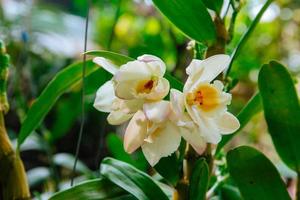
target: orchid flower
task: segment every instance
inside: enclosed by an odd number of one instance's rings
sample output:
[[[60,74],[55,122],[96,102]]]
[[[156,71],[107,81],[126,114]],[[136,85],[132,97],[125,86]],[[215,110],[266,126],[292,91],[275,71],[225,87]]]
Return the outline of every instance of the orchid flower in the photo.
[[[153,166],[162,158],[170,155],[177,150],[180,144],[181,138],[180,131],[176,125],[172,120],[172,112],[170,102],[166,101],[157,101],[159,102],[146,103],[143,105],[143,109],[135,113],[133,117],[130,121],[124,135],[124,147],[126,152],[131,153],[141,147],[147,161]]]
[[[194,59],[187,68],[186,71],[189,76],[184,86],[183,93],[179,91],[172,89],[171,94],[174,110],[176,110],[178,118],[176,123],[183,128],[188,128],[192,130],[194,125],[196,125],[196,131],[190,133],[186,132],[185,137],[189,136],[190,138],[186,140],[194,147],[197,152],[204,148],[200,146],[203,144],[203,140],[208,143],[217,144],[221,139],[221,134],[228,134],[232,133],[238,129],[240,125],[239,122],[235,116],[227,111],[227,105],[229,105],[231,101],[231,94],[223,92],[224,84],[220,81],[214,80],[221,72],[225,70],[229,63],[230,57],[226,55],[216,55],[204,60],[200,60]],[[195,143],[197,136],[199,141]]]
[[[119,67],[115,65],[109,60],[102,57],[96,57],[93,61],[102,67],[113,75],[113,78],[98,89],[94,103],[94,107],[100,111],[110,113],[108,117],[108,122],[113,125],[118,125],[128,120],[142,107],[145,102],[149,102],[162,100],[168,93],[170,88],[169,83],[163,76],[166,70],[166,67],[164,63],[160,58],[150,55],[144,55],[139,57],[136,61],[131,61]]]

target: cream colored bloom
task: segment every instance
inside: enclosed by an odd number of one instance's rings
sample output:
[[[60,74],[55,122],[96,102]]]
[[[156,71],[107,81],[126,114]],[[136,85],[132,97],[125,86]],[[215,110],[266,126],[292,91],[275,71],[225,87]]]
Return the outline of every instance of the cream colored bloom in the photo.
[[[170,86],[168,81],[163,77],[166,70],[166,67],[163,61],[159,58],[155,56],[149,55],[144,55],[139,57],[135,61],[131,61],[123,65],[118,69],[115,65],[108,60],[104,58],[100,57],[95,57],[94,62],[100,65],[105,69],[113,74],[114,74],[113,80],[115,89],[115,93],[118,98],[127,100],[136,99],[142,99],[148,101],[157,101],[162,99],[168,94]]]
[[[124,138],[124,147],[126,152],[131,153],[140,147],[141,147],[147,161],[153,166],[163,157],[169,156],[178,149],[181,140],[180,131],[176,125],[171,119],[172,112],[171,109],[170,102],[166,101],[157,101],[159,102],[148,103],[144,104],[143,109],[136,112],[132,119],[130,121],[125,133]]]
[[[105,112],[110,113],[107,118],[109,124],[114,125],[119,125],[129,120],[134,114],[136,112],[142,107],[143,103],[143,101],[139,100],[124,100],[120,99],[115,96],[114,89],[112,81],[108,81],[104,84],[98,89],[94,103],[94,107],[98,110],[102,112]]]
[[[100,111],[110,113],[108,117],[108,122],[113,125],[118,125],[130,119],[138,110],[142,108],[144,102],[158,101],[164,98],[169,93],[169,82],[163,78],[166,68],[165,64],[157,57],[150,55],[139,56],[137,60],[126,63],[119,68],[109,60],[102,57],[96,57],[93,61],[97,64],[103,67],[106,71],[110,72],[113,76],[112,80],[107,82],[98,89],[94,103],[94,107]]]
[[[231,101],[231,94],[223,92],[223,83],[217,80],[212,83],[213,80],[228,66],[230,58],[226,55],[216,55],[204,60],[196,60],[195,58],[187,68],[186,71],[189,76],[184,86],[183,93],[175,90],[171,90],[171,96],[177,95],[172,101],[176,102],[173,107],[178,107],[181,109],[178,116],[181,116],[177,124],[187,127],[193,125],[189,119],[191,119],[196,125],[197,131],[204,140],[206,142],[216,144],[221,141],[221,134],[230,134],[239,128],[240,124],[236,117],[227,111],[227,105],[229,105]],[[189,116],[185,115],[184,109],[186,109]],[[193,145],[191,139],[189,142]]]

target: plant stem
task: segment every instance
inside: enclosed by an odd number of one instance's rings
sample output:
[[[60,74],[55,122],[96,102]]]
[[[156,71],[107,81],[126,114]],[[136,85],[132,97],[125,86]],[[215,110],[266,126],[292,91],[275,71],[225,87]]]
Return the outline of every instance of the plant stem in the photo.
[[[266,2],[261,9],[251,24],[248,29],[242,37],[239,42],[237,46],[233,52],[231,56],[231,60],[227,71],[225,74],[225,76],[226,78],[229,74],[232,67],[233,62],[238,55],[242,48],[245,44],[251,34],[254,30],[256,26],[260,20],[264,13],[272,2],[274,1],[272,0],[267,0]]]
[[[30,194],[28,185],[26,175],[23,164],[18,154],[15,153],[12,146],[7,134],[5,126],[4,121],[3,113],[1,111],[0,116],[0,190],[1,194],[0,199],[7,200],[30,200]]]

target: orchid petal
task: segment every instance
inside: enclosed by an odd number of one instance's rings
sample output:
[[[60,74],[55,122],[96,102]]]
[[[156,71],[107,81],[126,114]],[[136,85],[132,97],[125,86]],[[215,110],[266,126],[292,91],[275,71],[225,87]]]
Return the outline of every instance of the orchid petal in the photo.
[[[148,120],[155,123],[160,123],[166,120],[167,120],[168,116],[170,113],[170,103],[167,101],[160,101],[158,102],[148,103],[144,104],[143,109]]]
[[[93,62],[99,65],[104,69],[110,73],[114,75],[117,73],[118,69],[119,68],[115,65],[109,60],[102,57],[95,57],[93,60]]]
[[[134,115],[132,114],[125,113],[119,110],[116,111],[111,111],[107,118],[108,123],[111,125],[119,125],[126,122],[127,121]]]
[[[193,147],[196,152],[200,155],[205,151],[206,147],[206,143],[204,139],[201,135],[197,127],[195,125],[193,129],[184,128],[180,128],[180,132],[183,138]]]
[[[165,124],[165,127],[159,128],[157,128],[157,130],[151,134],[151,143],[147,142],[145,142],[142,146],[142,150],[144,154],[145,157],[150,164],[152,166],[156,165],[158,162],[162,157],[166,157],[170,155],[177,150],[180,144],[181,138],[180,133],[179,135],[178,127],[173,124],[173,123],[169,122]]]
[[[158,57],[151,55],[146,54],[141,56],[140,56],[136,59],[145,63],[151,68],[152,74],[162,78],[166,70],[166,66],[164,62]]]
[[[136,60],[135,61],[131,61],[121,66],[120,67],[119,71],[115,74],[114,79],[118,82],[128,81],[137,80],[144,80],[151,79],[152,74],[151,71],[146,63]]]
[[[137,95],[137,96],[145,98],[145,99],[155,101],[163,99],[169,93],[170,85],[168,80],[164,78],[160,78],[162,79],[159,79],[157,84],[149,94],[141,94]]]
[[[240,124],[237,118],[232,114],[228,112],[225,112],[223,115],[218,118],[217,123],[217,124],[219,128],[221,133],[225,135],[226,134],[230,134],[234,132],[239,129],[240,125]]]
[[[184,98],[183,93],[178,90],[174,89],[171,89],[170,92],[170,100],[172,108],[172,109],[174,112],[177,118],[178,116],[179,118],[183,115],[184,111]]]
[[[116,98],[115,93],[114,95],[114,90],[112,81],[108,81],[104,84],[98,89],[96,93],[96,97],[93,105],[96,109],[102,112],[110,112],[111,110],[111,106]]]
[[[147,124],[148,122],[144,113],[140,110],[141,111],[136,112],[133,117],[130,121],[126,129],[124,137],[124,148],[127,153],[131,153],[135,151],[137,149],[143,144],[147,134]]]

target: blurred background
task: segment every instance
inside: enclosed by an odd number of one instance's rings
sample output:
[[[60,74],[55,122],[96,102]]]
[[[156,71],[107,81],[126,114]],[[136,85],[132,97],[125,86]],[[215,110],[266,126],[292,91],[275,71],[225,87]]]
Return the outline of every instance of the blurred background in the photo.
[[[16,143],[16,138],[20,129],[20,125],[30,106],[57,72],[74,62],[82,59],[84,40],[84,30],[87,7],[86,0],[0,0],[0,39],[4,40],[7,46],[7,51],[11,56],[11,63],[8,90],[8,97],[11,108],[5,119],[8,132],[11,139]],[[164,18],[153,6],[151,0],[94,0],[92,4],[89,23],[88,50],[103,49],[125,54],[135,58],[143,54],[153,54],[162,58],[167,64],[168,70],[179,79],[185,81],[185,68],[193,57],[193,51],[187,48],[190,41]],[[38,199],[69,186],[71,172],[80,122],[81,104],[80,95],[80,84],[60,98],[39,128],[26,141],[21,147],[21,156],[26,168],[32,194]],[[263,64],[273,59],[283,62],[295,76],[295,81],[300,70],[300,2],[289,0],[277,0],[268,8],[254,32],[234,64],[230,78],[239,80],[233,91],[233,100],[230,109],[236,114],[256,91],[258,70]],[[104,80],[99,80],[96,73],[88,78],[86,85],[85,125],[83,139],[79,159],[76,182],[97,176],[100,161],[108,155],[130,163],[142,170],[146,171],[149,167],[142,154],[138,152],[130,156],[124,152],[122,144],[122,131],[124,127],[111,127],[106,122],[106,115],[95,110],[92,105],[97,88],[101,86]],[[243,133],[236,137],[225,149],[244,144],[255,146],[267,154],[287,178],[292,178],[296,175],[281,164],[276,154],[267,131],[262,113],[260,113],[244,128]],[[236,21],[233,37],[226,50],[230,54],[264,2],[260,0],[244,0]],[[229,9],[225,24],[229,23],[232,10]],[[228,1],[224,1],[224,7],[228,6]]]

